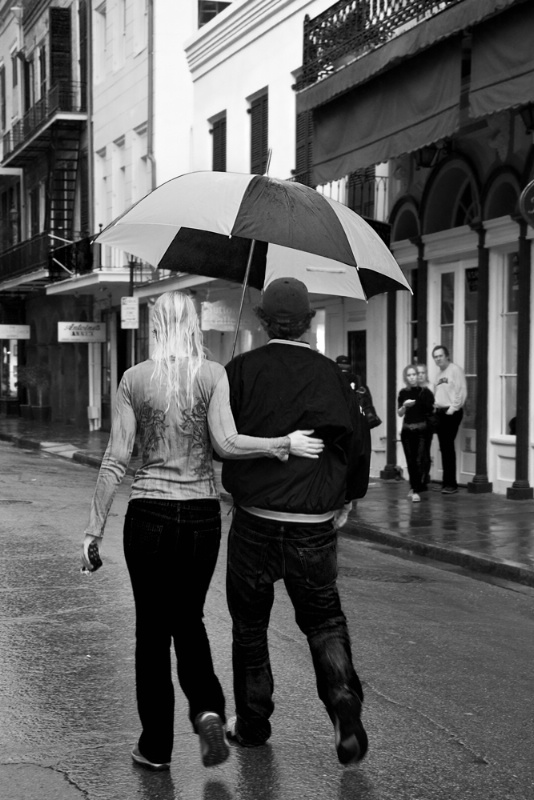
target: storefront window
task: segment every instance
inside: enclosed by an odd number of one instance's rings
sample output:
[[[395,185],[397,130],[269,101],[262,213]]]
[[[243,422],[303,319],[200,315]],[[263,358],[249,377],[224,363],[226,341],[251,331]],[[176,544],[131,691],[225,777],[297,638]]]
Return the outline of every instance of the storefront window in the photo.
[[[476,356],[478,301],[478,268],[465,269],[465,311],[464,315],[465,327],[465,344],[464,365],[467,387],[467,399],[464,410],[464,427],[475,428],[477,381],[477,365]]]
[[[412,269],[408,277],[413,293],[410,300],[409,340],[410,363],[417,363],[418,359],[417,355],[418,349],[418,273],[416,269]]]
[[[454,282],[455,276],[453,272],[441,274],[441,322],[440,326],[441,332],[441,339],[440,343],[448,349],[451,359],[454,360],[453,347],[454,323]]]
[[[501,383],[502,391],[501,402],[502,410],[501,433],[515,435],[515,426],[517,399],[517,355],[518,287],[518,253],[507,254],[505,265],[502,320],[503,324],[502,333],[503,348],[502,352]]]

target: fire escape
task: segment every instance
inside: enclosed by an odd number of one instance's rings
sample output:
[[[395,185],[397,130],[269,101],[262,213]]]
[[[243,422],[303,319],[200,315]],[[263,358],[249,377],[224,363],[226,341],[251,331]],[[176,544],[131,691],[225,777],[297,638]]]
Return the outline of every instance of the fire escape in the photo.
[[[19,240],[0,253],[0,292],[22,295],[41,288],[52,280],[66,276],[65,270],[50,255],[51,250],[76,240],[89,232],[82,229],[87,218],[87,192],[83,189],[87,178],[87,154],[83,146],[87,124],[86,89],[84,83],[73,81],[72,24],[72,8],[47,8],[49,36],[46,46],[49,55],[41,60],[41,90],[39,100],[32,101],[35,92],[32,63],[20,55],[23,89],[24,113],[3,136],[3,153],[2,166],[22,169],[24,177],[26,217]],[[36,20],[35,14],[43,7],[33,3],[26,7],[22,22],[25,37]],[[80,50],[86,46],[81,37]]]

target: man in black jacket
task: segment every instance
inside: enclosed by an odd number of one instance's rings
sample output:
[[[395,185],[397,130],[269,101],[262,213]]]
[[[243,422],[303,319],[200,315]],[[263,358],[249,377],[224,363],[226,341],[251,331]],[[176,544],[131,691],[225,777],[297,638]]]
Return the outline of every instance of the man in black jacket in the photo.
[[[268,652],[267,629],[274,596],[274,583],[282,578],[295,609],[297,623],[307,637],[315,669],[318,693],[334,725],[337,755],[342,764],[360,761],[367,751],[367,737],[360,718],[363,698],[362,686],[353,666],[349,635],[336,584],[337,568],[336,531],[346,520],[352,499],[367,488],[368,473],[361,479],[360,409],[357,403],[351,403],[350,390],[336,364],[312,349],[303,341],[314,315],[305,284],[291,278],[276,279],[265,289],[257,313],[271,340],[266,346],[236,357],[227,365],[233,414],[239,433],[273,437],[295,429],[314,431],[326,446],[317,460],[292,458],[278,466],[268,459],[223,462],[223,487],[233,495],[236,508],[228,540],[227,599],[233,622],[233,661],[236,716],[229,721],[227,731],[229,738],[245,746],[263,745],[271,735],[273,680]]]

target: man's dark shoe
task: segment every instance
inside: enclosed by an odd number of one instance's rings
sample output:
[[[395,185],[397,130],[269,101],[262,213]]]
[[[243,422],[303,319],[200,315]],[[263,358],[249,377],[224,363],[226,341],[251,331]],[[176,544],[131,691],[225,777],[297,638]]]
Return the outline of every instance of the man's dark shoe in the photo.
[[[237,731],[237,717],[235,716],[229,718],[226,725],[226,736],[229,741],[233,743],[236,743],[244,747],[256,747],[263,746],[267,740],[255,742],[250,742],[244,739]]]
[[[456,487],[445,486],[441,491],[442,494],[446,494],[446,495],[458,493],[458,488]]]
[[[352,720],[349,729],[347,725],[343,725],[337,716],[334,721],[336,749],[339,760],[341,764],[346,765],[359,762],[363,759],[367,752],[368,748],[368,738],[366,732],[360,719]]]
[[[224,732],[224,727],[221,718],[214,712],[203,712],[195,718],[195,726],[199,737],[202,762],[205,767],[215,766],[222,763],[228,759],[230,751],[227,744]]]
[[[155,771],[160,771],[169,770],[170,766],[170,762],[160,763],[156,763],[150,761],[142,755],[139,749],[139,745],[136,744],[131,753],[132,759],[138,764],[150,770]]]

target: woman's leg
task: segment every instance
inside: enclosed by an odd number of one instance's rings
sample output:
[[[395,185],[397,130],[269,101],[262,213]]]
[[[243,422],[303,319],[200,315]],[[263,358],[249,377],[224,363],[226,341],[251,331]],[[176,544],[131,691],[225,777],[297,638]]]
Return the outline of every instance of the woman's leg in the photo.
[[[175,587],[173,605],[176,612],[173,616],[172,633],[177,660],[178,679],[189,704],[189,717],[194,728],[197,715],[206,711],[216,712],[225,722],[225,700],[220,683],[214,671],[210,646],[204,623],[204,605],[208,589],[215,569],[220,545],[221,527],[219,502],[215,500],[182,501],[179,511],[179,538],[177,556],[174,567],[173,583]]]
[[[174,715],[174,694],[171,673],[170,651],[171,633],[169,622],[169,599],[166,575],[165,543],[170,531],[169,517],[173,517],[168,505],[157,501],[131,501],[128,507],[124,528],[124,550],[134,595],[136,614],[136,644],[135,657],[136,687],[138,711],[142,727],[139,748],[144,757],[155,763],[170,762],[173,745]]]
[[[406,459],[411,489],[414,493],[418,493],[422,487],[418,473],[417,458],[417,441],[413,434],[417,434],[417,431],[413,431],[407,428],[403,427],[401,431],[401,441],[404,451]]]

